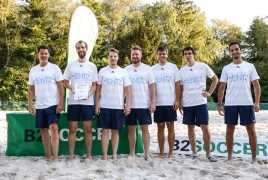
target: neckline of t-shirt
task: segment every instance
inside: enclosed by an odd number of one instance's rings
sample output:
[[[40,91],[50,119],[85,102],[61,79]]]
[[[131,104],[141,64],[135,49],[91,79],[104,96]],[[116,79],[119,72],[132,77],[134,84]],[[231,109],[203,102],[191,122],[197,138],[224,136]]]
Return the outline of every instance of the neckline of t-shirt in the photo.
[[[45,66],[40,66],[40,64],[38,64],[40,68],[44,68],[48,67],[48,65],[52,63],[48,62]]]
[[[240,65],[244,63],[243,59],[242,62],[238,64],[235,64],[233,61],[232,64],[236,66]]]

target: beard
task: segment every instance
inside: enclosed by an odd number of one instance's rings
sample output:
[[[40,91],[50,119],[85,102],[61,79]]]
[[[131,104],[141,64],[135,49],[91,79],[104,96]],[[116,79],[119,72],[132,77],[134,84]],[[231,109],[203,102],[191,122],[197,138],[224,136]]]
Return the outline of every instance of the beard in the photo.
[[[78,54],[79,58],[83,59],[86,55],[87,54],[83,52],[79,52]]]
[[[131,60],[133,64],[139,64],[141,61],[141,59],[135,59]]]

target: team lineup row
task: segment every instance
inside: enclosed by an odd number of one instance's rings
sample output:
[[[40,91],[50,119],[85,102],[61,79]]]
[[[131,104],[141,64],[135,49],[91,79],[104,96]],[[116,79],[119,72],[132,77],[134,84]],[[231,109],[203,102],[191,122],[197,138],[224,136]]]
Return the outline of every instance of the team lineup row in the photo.
[[[191,160],[197,157],[195,126],[200,127],[203,133],[203,138],[206,149],[206,156],[210,162],[217,162],[216,158],[210,155],[210,144],[209,119],[207,103],[207,97],[212,94],[218,83],[218,78],[213,71],[207,64],[195,61],[196,50],[189,46],[184,48],[182,52],[186,65],[179,70],[176,65],[168,62],[168,48],[160,45],[155,52],[159,63],[151,67],[142,63],[142,49],[138,46],[131,47],[131,64],[124,69],[118,66],[119,51],[113,48],[108,50],[107,58],[110,64],[97,72],[97,66],[86,59],[87,45],[85,41],[78,41],[75,46],[79,59],[68,64],[63,74],[58,66],[49,62],[50,51],[48,46],[43,45],[38,48],[37,53],[39,60],[39,64],[31,69],[29,74],[28,109],[31,114],[35,115],[36,127],[40,129],[47,159],[51,159],[52,155],[50,148],[52,146],[53,160],[58,161],[58,148],[59,144],[58,123],[60,113],[63,109],[64,99],[64,87],[70,90],[68,102],[67,118],[69,122],[69,133],[68,137],[70,160],[74,159],[74,151],[78,121],[82,120],[84,125],[86,154],[87,158],[91,158],[92,138],[92,122],[95,112],[98,116],[97,127],[102,129],[102,135],[101,140],[102,144],[103,160],[107,160],[107,153],[109,142],[109,133],[111,129],[112,149],[112,159],[116,159],[119,138],[118,130],[123,129],[125,125],[125,115],[128,128],[128,134],[130,151],[129,156],[135,157],[136,127],[139,123],[142,133],[142,139],[144,147],[144,160],[150,159],[149,151],[150,137],[148,127],[152,122],[151,113],[158,128],[157,134],[160,153],[159,157],[164,157],[165,127],[168,131],[169,157],[173,157],[173,147],[175,139],[174,123],[177,119],[177,109],[183,116],[183,124],[187,125],[189,139],[192,151]],[[232,163],[234,129],[240,116],[240,124],[245,126],[248,133],[252,156],[252,163],[256,163],[257,139],[254,126],[255,120],[255,112],[259,111],[260,90],[259,77],[253,64],[243,61],[241,57],[242,50],[239,43],[234,42],[229,45],[229,50],[233,61],[222,69],[218,94],[218,108],[219,114],[224,116],[226,127],[226,142],[228,154],[227,163]],[[212,80],[210,87],[206,91],[206,77]],[[251,93],[251,84],[253,84],[255,97],[254,104]],[[224,106],[222,104],[227,84]],[[32,105],[35,96],[36,108]],[[95,104],[93,96],[95,92]]]

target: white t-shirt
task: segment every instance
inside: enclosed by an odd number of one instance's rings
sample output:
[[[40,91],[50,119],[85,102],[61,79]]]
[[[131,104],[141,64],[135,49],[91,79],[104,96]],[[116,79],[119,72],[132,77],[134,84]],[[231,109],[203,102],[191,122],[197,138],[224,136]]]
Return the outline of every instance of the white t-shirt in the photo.
[[[125,69],[127,72],[129,76],[131,84],[131,100],[130,107],[133,108],[149,108],[150,102],[150,90],[149,85],[155,83],[154,77],[153,74],[151,67],[142,63],[140,66],[136,67],[135,67],[132,65],[127,66]]]
[[[195,106],[208,103],[207,102],[207,98],[204,98],[202,95],[203,90],[206,90],[206,79],[207,77],[212,78],[215,74],[212,70],[207,64],[199,62],[195,62],[195,64],[191,67],[187,66],[187,65],[182,68],[181,67],[180,73],[181,79],[180,84],[184,86],[183,95],[183,106],[186,107]]]
[[[36,109],[43,109],[56,105],[58,105],[59,101],[59,93],[57,85],[57,82],[63,80],[63,77],[60,69],[57,65],[50,63],[49,63],[44,67],[39,66],[41,65],[37,65],[30,69],[28,85],[34,85],[35,89],[36,103]]]
[[[76,83],[83,84],[88,84],[89,86],[89,93],[93,85],[92,84],[93,82],[97,82],[98,80],[97,68],[96,65],[88,61],[81,63],[77,60],[76,61],[70,62],[67,66],[64,72],[63,77],[66,80],[72,81],[71,82],[72,89],[75,89],[75,85]],[[70,91],[69,93],[68,104],[71,105],[75,104],[86,105],[94,105],[94,102],[93,95],[89,98],[86,100],[74,100],[74,93]]]
[[[181,81],[180,80],[180,76],[179,71],[176,65],[168,62],[163,66],[157,64],[151,67],[155,78],[156,86],[156,106],[172,106],[174,103],[176,99],[175,82]]]
[[[124,91],[124,87],[131,85],[128,74],[127,74],[126,70],[125,70],[118,66],[117,68],[113,69],[112,70],[109,66],[105,66],[107,67],[102,68],[99,72],[98,84],[101,85],[101,92],[99,102],[99,104],[101,108],[117,109],[124,109],[124,98],[125,96]]]
[[[240,105],[253,105],[253,102],[251,92],[251,81],[253,81],[257,79],[259,79],[259,77],[255,68],[253,64],[243,61],[241,64],[237,64],[231,63],[226,66],[223,68],[221,76],[220,81],[221,82],[227,83],[227,86],[225,98],[225,105],[227,106]]]

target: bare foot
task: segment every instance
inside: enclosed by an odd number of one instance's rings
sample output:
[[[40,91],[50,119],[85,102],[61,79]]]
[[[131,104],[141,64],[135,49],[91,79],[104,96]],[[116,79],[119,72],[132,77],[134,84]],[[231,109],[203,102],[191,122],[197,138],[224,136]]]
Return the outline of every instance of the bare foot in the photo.
[[[151,159],[150,155],[145,155],[144,158],[147,162],[148,161]]]
[[[129,153],[128,158],[135,158],[135,154],[130,154]]]
[[[107,156],[103,156],[102,159],[103,160],[108,160]]]
[[[90,156],[85,157],[88,159],[92,159],[92,157]]]
[[[69,161],[71,161],[75,158],[73,156],[69,156],[68,162]]]
[[[57,158],[53,158],[52,160],[54,163],[59,162],[59,159]]]
[[[168,157],[169,158],[174,158],[174,155],[173,154],[169,154]]]
[[[253,161],[250,163],[254,166],[258,165],[258,164],[257,160]]]
[[[229,164],[233,164],[233,163],[232,159],[228,159],[224,161],[225,163]]]
[[[164,158],[164,154],[159,154],[158,158]]]
[[[115,160],[118,158],[116,156],[112,156],[112,159]]]

